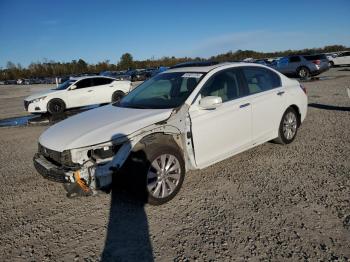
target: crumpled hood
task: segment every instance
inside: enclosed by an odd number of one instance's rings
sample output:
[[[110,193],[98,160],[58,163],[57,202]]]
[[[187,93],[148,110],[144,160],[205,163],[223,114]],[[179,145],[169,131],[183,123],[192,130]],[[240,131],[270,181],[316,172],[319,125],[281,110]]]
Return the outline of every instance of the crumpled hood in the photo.
[[[46,96],[54,92],[60,92],[60,90],[57,90],[49,89],[47,90],[35,93],[29,96],[24,99],[26,101],[30,101],[36,99],[40,97]]]
[[[56,124],[49,128],[40,136],[39,141],[40,144],[50,149],[61,152],[65,150],[89,146],[109,141],[113,138],[125,136],[130,134],[140,129],[155,123],[167,119],[170,115],[173,109],[143,109],[125,108],[109,105],[87,111],[71,117]]]

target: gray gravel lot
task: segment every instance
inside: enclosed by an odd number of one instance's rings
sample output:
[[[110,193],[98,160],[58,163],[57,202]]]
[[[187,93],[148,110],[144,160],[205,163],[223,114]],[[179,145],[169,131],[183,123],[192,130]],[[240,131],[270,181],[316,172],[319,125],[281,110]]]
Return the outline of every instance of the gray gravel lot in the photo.
[[[116,191],[109,195],[101,194],[95,197],[67,199],[61,185],[43,179],[36,172],[32,164],[32,158],[37,149],[37,138],[48,126],[0,128],[0,256],[2,261],[94,261],[98,260],[135,261],[149,260],[164,261],[210,261],[259,260],[286,261],[304,260],[309,261],[329,260],[350,261],[350,100],[344,88],[350,87],[350,72],[340,68],[335,68],[322,75],[338,77],[334,79],[302,83],[308,88],[309,104],[308,115],[294,143],[287,146],[268,143],[235,156],[203,170],[189,173],[178,196],[166,205],[155,207],[141,204],[131,199],[127,193]],[[32,90],[21,88],[0,87],[0,118],[23,115],[22,99]]]

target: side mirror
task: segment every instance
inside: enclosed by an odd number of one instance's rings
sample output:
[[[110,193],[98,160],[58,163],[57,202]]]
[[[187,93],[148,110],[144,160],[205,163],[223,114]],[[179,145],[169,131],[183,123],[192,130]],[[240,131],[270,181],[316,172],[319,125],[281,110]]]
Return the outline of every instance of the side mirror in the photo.
[[[70,88],[70,90],[73,90],[77,88],[77,86],[75,85],[71,85]]]
[[[207,96],[199,100],[199,106],[204,109],[214,109],[218,107],[222,104],[222,98],[217,96]]]

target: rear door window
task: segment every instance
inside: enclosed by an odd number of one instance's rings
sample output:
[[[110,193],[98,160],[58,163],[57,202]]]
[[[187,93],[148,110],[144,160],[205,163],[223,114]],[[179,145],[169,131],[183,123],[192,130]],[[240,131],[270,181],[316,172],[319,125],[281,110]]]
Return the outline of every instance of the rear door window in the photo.
[[[303,56],[306,60],[311,61],[318,60],[322,60],[327,59],[325,55],[305,55],[307,56]]]
[[[80,89],[90,87],[93,85],[92,79],[91,78],[87,78],[79,81],[75,84],[77,87],[77,89]]]
[[[242,70],[248,87],[249,93],[250,94],[255,94],[261,92],[270,90],[281,86],[281,80],[279,76],[275,73],[272,71],[268,69],[256,67],[243,67]]]
[[[100,78],[93,78],[93,86],[97,86],[110,84],[113,80],[113,79],[98,77]]]
[[[290,63],[295,62],[300,62],[301,60],[299,56],[293,56],[289,58],[289,62],[292,62]]]

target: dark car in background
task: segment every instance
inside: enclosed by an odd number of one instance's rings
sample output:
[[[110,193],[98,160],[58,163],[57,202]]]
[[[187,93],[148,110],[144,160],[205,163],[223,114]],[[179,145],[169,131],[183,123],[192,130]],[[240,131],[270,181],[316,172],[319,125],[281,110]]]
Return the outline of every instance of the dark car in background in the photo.
[[[295,55],[284,57],[278,60],[276,64],[272,66],[276,70],[286,75],[295,76],[302,78],[306,78],[312,76],[318,75],[325,71],[329,70],[329,62],[325,54],[317,54],[315,55]]]
[[[99,75],[104,76],[106,76],[114,78],[117,80],[123,81],[126,80],[131,81],[131,77],[130,75],[125,72],[127,71],[103,71],[102,73],[101,71]]]
[[[258,59],[253,62],[253,63],[262,64],[260,65],[270,66],[271,64],[271,62],[267,59]]]
[[[125,73],[128,75],[130,75],[131,79],[131,81],[144,81],[151,77],[151,75],[152,75],[150,71],[145,69],[136,69],[134,70],[129,70]]]

